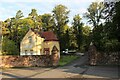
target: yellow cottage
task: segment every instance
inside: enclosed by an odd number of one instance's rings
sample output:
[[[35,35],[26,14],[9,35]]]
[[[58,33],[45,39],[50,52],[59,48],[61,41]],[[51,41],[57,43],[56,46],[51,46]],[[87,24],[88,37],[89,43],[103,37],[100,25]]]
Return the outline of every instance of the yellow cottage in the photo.
[[[59,42],[55,34],[51,31],[42,32],[38,32],[33,29],[29,29],[29,30],[25,36],[24,37],[22,41],[21,40],[20,49],[20,55],[51,55],[53,50],[56,49],[57,52],[59,57],[60,57],[60,51]]]

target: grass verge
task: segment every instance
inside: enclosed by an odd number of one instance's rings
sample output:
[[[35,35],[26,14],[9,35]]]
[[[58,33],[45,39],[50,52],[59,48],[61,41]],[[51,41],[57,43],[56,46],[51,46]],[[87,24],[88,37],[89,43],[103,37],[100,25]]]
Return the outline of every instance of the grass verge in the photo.
[[[63,66],[79,58],[79,56],[75,55],[61,55],[60,60],[58,65],[61,66]]]

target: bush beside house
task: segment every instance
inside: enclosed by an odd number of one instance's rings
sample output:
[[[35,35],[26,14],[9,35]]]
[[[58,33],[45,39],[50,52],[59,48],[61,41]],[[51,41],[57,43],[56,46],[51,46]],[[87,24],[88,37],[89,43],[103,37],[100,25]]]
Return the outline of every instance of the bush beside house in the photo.
[[[11,40],[6,37],[5,36],[2,40],[2,55],[18,55],[19,54],[19,50],[16,45],[14,41]]]

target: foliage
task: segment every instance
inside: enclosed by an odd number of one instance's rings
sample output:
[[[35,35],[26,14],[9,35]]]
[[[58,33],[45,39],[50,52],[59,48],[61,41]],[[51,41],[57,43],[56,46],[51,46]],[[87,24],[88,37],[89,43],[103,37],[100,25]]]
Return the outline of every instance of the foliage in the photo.
[[[91,32],[91,27],[87,26],[84,26],[82,29],[83,35],[88,36],[89,36],[89,35]]]
[[[119,41],[120,43],[120,33],[119,35],[120,29],[120,20],[119,22],[120,14],[120,2],[117,2],[114,7],[114,11],[112,11],[116,14],[113,15],[113,18],[111,24],[113,26],[109,26],[111,30],[110,31],[111,33],[109,34],[113,36],[111,37],[113,37]]]
[[[54,23],[55,25],[53,17],[51,14],[43,14],[41,17],[42,22],[42,26],[45,32],[46,31],[54,31]]]
[[[91,28],[89,26],[85,26],[82,28],[83,36],[83,43],[82,48],[83,46],[83,52],[87,51],[89,47],[91,40],[91,34],[90,36],[91,32]]]
[[[120,33],[119,35],[120,29],[120,20],[119,22],[120,16],[120,1],[116,3],[115,6],[115,11],[116,13],[113,18],[113,22],[115,25],[113,28],[114,32],[116,36],[115,36],[120,43]]]
[[[63,34],[64,36],[64,27],[68,22],[69,21],[68,18],[69,11],[66,6],[60,4],[60,5],[55,6],[52,12],[53,12],[54,21],[55,21],[54,31],[57,35],[59,39],[60,43],[61,50],[64,48],[61,46],[65,45],[63,43],[63,41],[65,41],[62,37]]]
[[[2,40],[2,51],[3,55],[18,55],[19,53],[19,51],[14,41],[10,40],[6,37],[5,36]]]
[[[55,7],[52,12],[53,12],[53,16],[55,21],[55,28],[58,34],[59,36],[60,34],[58,33],[62,33],[63,32],[63,28],[68,22],[69,21],[68,18],[69,11],[66,6],[60,4],[60,5],[55,6]]]
[[[5,35],[9,34],[9,29],[7,28],[6,27],[7,24],[4,22],[0,22],[2,23],[1,27],[2,25],[2,34]]]
[[[30,15],[29,13],[29,17],[32,21],[33,19],[34,24],[34,26],[33,24],[34,29],[38,29],[39,32],[41,29],[42,23],[41,16],[37,14],[37,10],[36,9],[32,9]]]
[[[85,16],[86,17],[89,19],[93,26],[93,28],[91,36],[92,41],[95,45],[99,51],[109,52],[114,51],[119,51],[119,47],[118,47],[120,44],[119,42],[120,36],[118,33],[120,32],[120,27],[119,29],[120,25],[118,24],[120,24],[118,19],[120,16],[119,17],[120,10],[119,6],[120,2],[116,2],[118,3],[105,3],[103,6],[103,3],[99,4],[101,3],[97,4],[99,3],[93,3],[89,6],[88,11]],[[102,20],[106,22],[102,23],[99,21]]]
[[[70,41],[69,39],[70,43],[69,46],[70,44],[69,49],[72,50],[76,50],[78,46],[77,45],[77,41],[74,34],[73,33],[74,30],[73,27],[70,27],[69,29],[69,33]]]
[[[76,38],[78,47],[78,48],[80,51],[82,46],[83,40],[83,34],[82,30],[83,24],[81,21],[81,17],[78,15],[80,14],[76,15],[75,16],[73,19],[73,34],[76,36],[73,38]]]
[[[15,17],[16,19],[20,19],[20,18],[24,17],[22,11],[20,10],[18,10]]]
[[[119,35],[120,29],[120,24],[119,20],[120,16],[119,13],[120,15],[120,2],[115,2],[117,3],[110,3],[107,5],[111,5],[111,9],[109,13],[109,16],[107,16],[107,20],[106,21],[104,30],[106,31],[107,35],[106,36],[108,40],[106,42],[108,48],[107,51],[109,50],[110,51],[119,51],[120,49],[118,46],[120,46],[120,33]],[[110,9],[109,8],[109,6],[105,6],[108,8],[106,10]]]
[[[89,23],[93,25],[93,27],[98,27],[96,26],[100,25],[101,21],[104,17],[104,14],[102,14],[104,10],[104,6],[103,2],[93,2],[89,7],[87,10],[87,12],[86,12],[84,17],[86,17],[87,18]]]
[[[69,30],[68,28],[64,34],[63,33],[61,40],[62,38],[62,44],[61,45],[63,49],[69,49],[70,43],[70,39]]]

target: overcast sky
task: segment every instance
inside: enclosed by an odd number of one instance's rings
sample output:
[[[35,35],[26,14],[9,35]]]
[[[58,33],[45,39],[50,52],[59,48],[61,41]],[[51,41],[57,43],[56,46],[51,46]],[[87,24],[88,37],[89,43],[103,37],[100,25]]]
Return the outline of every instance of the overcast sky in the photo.
[[[81,18],[83,15],[87,10],[87,9],[92,2],[95,1],[101,1],[99,0],[0,0],[0,20],[4,21],[5,20],[8,18],[14,17],[17,11],[20,10],[23,12],[24,16],[25,17],[29,16],[27,15],[31,12],[31,8],[32,10],[33,8],[37,10],[38,14],[41,15],[45,13],[51,13],[53,9],[56,5],[61,4],[65,5],[70,11],[69,17],[70,23],[68,24],[71,24],[72,20],[72,18],[75,16],[73,15],[80,14]],[[86,19],[83,19],[83,22],[86,23]]]

